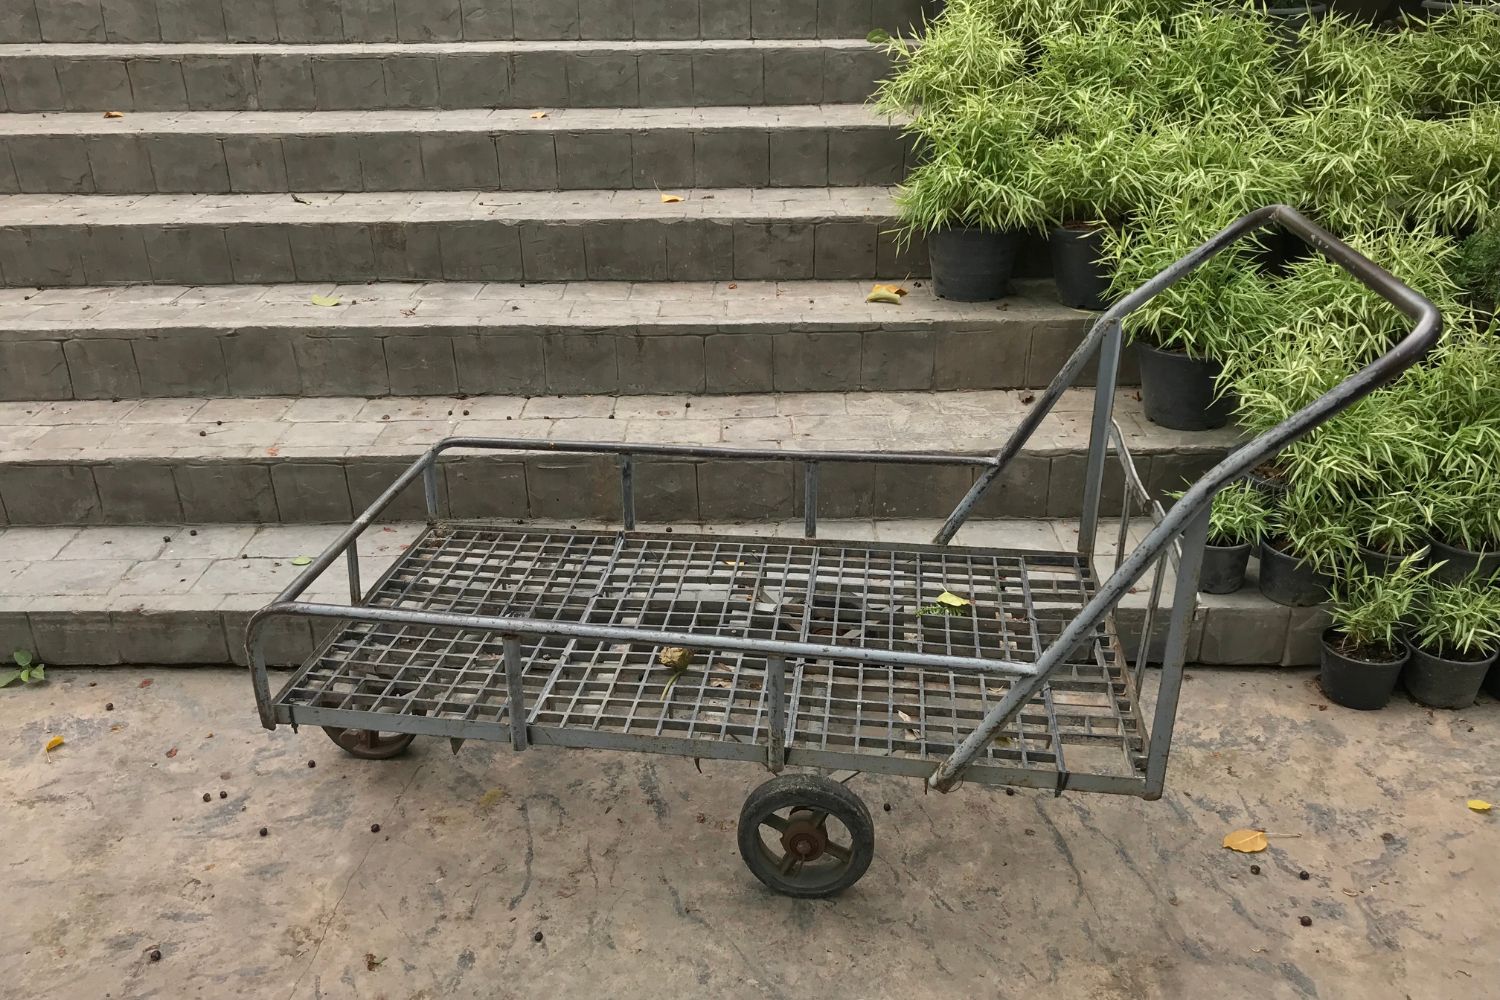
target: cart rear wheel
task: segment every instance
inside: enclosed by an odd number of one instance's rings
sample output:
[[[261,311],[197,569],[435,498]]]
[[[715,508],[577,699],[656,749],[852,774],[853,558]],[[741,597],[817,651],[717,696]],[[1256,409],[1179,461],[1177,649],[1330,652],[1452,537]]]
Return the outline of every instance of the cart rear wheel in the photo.
[[[747,866],[758,879],[778,893],[798,898],[821,898],[833,895],[856,883],[867,870],[874,853],[874,821],[862,800],[840,783],[818,775],[792,774],[775,777],[755,789],[743,804],[738,831],[739,850]]]
[[[331,740],[347,753],[359,759],[372,760],[390,759],[404,754],[416,738],[415,734],[390,733],[370,730],[336,727],[321,727]]]
[[[416,738],[416,734],[410,734],[331,726],[323,726],[323,731],[336,745],[355,758],[367,760],[381,760],[395,758],[405,753]],[[341,707],[342,699],[334,694],[320,700],[320,704],[333,708]],[[413,714],[420,715],[425,714],[421,709],[415,709]]]

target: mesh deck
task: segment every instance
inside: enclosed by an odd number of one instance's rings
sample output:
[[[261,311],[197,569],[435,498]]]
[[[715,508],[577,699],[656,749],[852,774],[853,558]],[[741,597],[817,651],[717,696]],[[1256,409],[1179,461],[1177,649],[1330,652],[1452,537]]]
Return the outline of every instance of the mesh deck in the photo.
[[[383,608],[546,619],[739,637],[1034,661],[1094,590],[1091,571],[1073,554],[721,536],[528,530],[465,523],[437,525],[424,533],[371,591],[365,604]],[[765,655],[702,649],[677,681],[657,662],[657,646],[533,636],[523,641],[527,717],[533,743],[654,750],[708,757],[764,759],[766,739]],[[350,713],[380,713],[378,729],[508,739],[507,697],[499,634],[406,624],[342,623],[275,699],[283,722],[352,724]],[[788,664],[788,763],[925,775],[1004,697],[1010,681],[997,675],[819,659]],[[1144,738],[1131,679],[1102,626],[974,765],[968,778],[1052,786],[1062,773],[1134,782],[1142,774]],[[918,614],[946,590],[972,600],[974,613],[951,616]]]

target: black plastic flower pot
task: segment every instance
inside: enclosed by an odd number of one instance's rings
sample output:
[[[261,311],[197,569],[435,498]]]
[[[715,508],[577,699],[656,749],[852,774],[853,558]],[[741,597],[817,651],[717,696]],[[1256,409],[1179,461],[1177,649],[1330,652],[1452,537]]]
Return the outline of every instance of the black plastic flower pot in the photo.
[[[1411,554],[1393,554],[1360,545],[1359,550],[1359,559],[1362,567],[1372,574],[1384,576],[1394,572],[1405,558]]]
[[[948,227],[928,233],[927,240],[933,287],[937,297],[958,301],[987,301],[1000,298],[1008,293],[1010,279],[1021,239],[1019,235],[972,227]]]
[[[1411,652],[1404,647],[1395,659],[1368,660],[1340,651],[1341,633],[1331,628],[1323,632],[1320,683],[1324,694],[1335,703],[1348,708],[1366,711],[1378,710],[1386,706]]]
[[[1318,571],[1292,554],[1279,550],[1269,542],[1262,542],[1259,552],[1259,587],[1263,596],[1281,605],[1295,607],[1308,607],[1320,604],[1327,600],[1332,577]]]
[[[1500,551],[1488,551],[1478,552],[1435,539],[1431,542],[1428,560],[1429,564],[1443,563],[1433,572],[1432,579],[1437,582],[1458,583],[1477,573],[1480,578],[1500,583]]]
[[[1279,506],[1290,492],[1291,484],[1274,470],[1263,465],[1252,470],[1247,475],[1246,480],[1271,506]]]
[[[1107,265],[1101,263],[1107,230],[1102,227],[1064,227],[1052,229],[1049,244],[1053,273],[1060,302],[1072,308],[1097,311],[1108,307],[1111,275]]]
[[[1222,365],[1216,361],[1191,358],[1185,353],[1165,350],[1139,341],[1135,345],[1140,372],[1142,400],[1147,418],[1158,425],[1179,430],[1205,430],[1223,427],[1232,413],[1232,400],[1216,396],[1216,380],[1222,371]]]
[[[1496,653],[1492,653],[1482,659],[1468,660],[1449,659],[1414,646],[1411,657],[1402,675],[1402,680],[1408,692],[1419,702],[1430,707],[1450,709],[1463,709],[1473,704],[1489,672],[1496,660]]]
[[[1492,665],[1486,676],[1484,684],[1484,690],[1491,696],[1500,700],[1500,662]]]
[[[1251,547],[1249,543],[1231,546],[1205,545],[1199,581],[1199,592],[1210,594],[1227,594],[1236,592],[1243,588]]]

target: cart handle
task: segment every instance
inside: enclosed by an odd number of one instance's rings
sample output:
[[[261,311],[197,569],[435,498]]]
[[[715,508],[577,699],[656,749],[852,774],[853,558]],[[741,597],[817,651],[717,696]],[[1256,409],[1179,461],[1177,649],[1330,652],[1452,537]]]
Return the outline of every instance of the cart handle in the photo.
[[[964,770],[1050,678],[1076,644],[1090,634],[1144,572],[1179,535],[1183,537],[1183,557],[1178,572],[1174,603],[1179,606],[1195,594],[1210,507],[1216,493],[1296,440],[1392,380],[1425,356],[1440,338],[1442,314],[1431,301],[1289,206],[1271,205],[1245,215],[1132,292],[1104,313],[1049,387],[1040,405],[1033,409],[997,456],[997,467],[982,475],[951,515],[938,541],[956,531],[990,483],[1020,447],[1111,330],[1117,332],[1123,318],[1236,242],[1274,224],[1294,234],[1392,304],[1415,323],[1409,333],[1379,357],[1276,426],[1237,449],[1193,484],[1121,564],[1037,661],[1038,672],[1017,683],[964,741],[929,777],[929,786],[944,792],[952,788]],[[1167,640],[1163,675],[1151,734],[1147,797],[1161,796],[1188,632],[1184,615],[1174,613]]]

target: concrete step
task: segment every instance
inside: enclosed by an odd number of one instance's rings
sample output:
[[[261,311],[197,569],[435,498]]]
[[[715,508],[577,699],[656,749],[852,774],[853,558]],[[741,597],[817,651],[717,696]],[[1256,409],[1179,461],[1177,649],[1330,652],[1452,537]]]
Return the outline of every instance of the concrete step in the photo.
[[[894,31],[920,22],[925,8],[941,6],[916,0],[712,0],[581,0],[564,4],[551,0],[8,0],[0,10],[0,43],[53,42],[219,42],[260,43],[481,41],[511,39],[654,39],[863,37],[874,27]]]
[[[364,193],[332,195],[0,195],[0,271],[7,287],[146,283],[187,285],[380,280],[467,281],[869,279],[876,275],[925,275],[926,248],[916,244],[901,252],[891,232],[891,203],[885,187],[793,189],[683,189],[680,203],[664,203],[656,191],[509,192],[477,195],[467,192]]]
[[[337,536],[338,526],[228,525],[183,526],[175,522],[165,527],[11,528],[0,533],[8,559],[0,578],[0,649],[29,649],[50,665],[245,663],[243,640],[249,614],[268,603],[299,572],[291,560],[320,553]],[[1306,665],[1318,662],[1319,636],[1327,621],[1323,608],[1291,609],[1270,603],[1257,593],[1253,568],[1246,589],[1231,595],[1201,595],[1188,645],[1189,662],[1231,665]],[[1079,534],[1076,521],[1054,520],[985,520],[967,525],[956,540],[959,545],[1073,551]],[[932,520],[844,520],[823,523],[822,537],[902,543],[929,543],[940,523]],[[370,529],[360,546],[361,567],[366,580],[374,580],[421,531],[417,523],[395,523]],[[278,623],[266,650],[274,665],[299,664],[311,651],[315,637],[306,622]],[[756,526],[700,525],[687,530],[802,536],[801,522],[770,522]],[[339,562],[308,591],[311,599],[347,602],[349,591]],[[1127,596],[1116,619],[1127,642],[1140,633],[1145,592]],[[1101,532],[1101,571],[1107,569],[1114,530],[1107,524]]]
[[[452,454],[444,463],[441,503],[450,517],[617,518],[620,501],[616,460],[545,451],[547,441],[720,444],[779,450],[819,449],[985,454],[998,447],[1035,399],[1031,391],[963,391],[946,393],[755,394],[734,396],[321,398],[177,399],[0,404],[0,504],[10,525],[55,525],[244,522],[310,523],[347,521],[432,443],[455,434],[535,440],[540,447],[527,453]],[[645,521],[770,521],[800,516],[802,491],[798,462],[657,458],[636,463],[637,511]],[[1092,391],[1071,390],[977,509],[986,517],[1067,517],[1079,514]],[[822,470],[819,510],[824,517],[924,517],[945,515],[973,481],[971,466],[840,464]],[[1120,398],[1115,415],[1147,484],[1158,492],[1175,489],[1217,461],[1239,437],[1234,429],[1188,434],[1150,425],[1129,393]],[[393,518],[425,516],[419,490],[413,489],[391,508]],[[1119,497],[1118,476],[1111,466],[1107,497]]]
[[[925,281],[914,281],[900,307],[865,303],[869,282],[844,281],[627,283],[623,282],[216,286],[102,287],[0,290],[0,400],[126,399],[180,396],[582,395],[990,389],[1044,387],[1078,343],[1091,316],[1059,305],[1046,282],[1018,283],[1019,295],[996,303],[962,303],[936,299]],[[1129,350],[1122,380],[1137,380]]]
[[[585,108],[780,105],[862,102],[890,68],[883,50],[858,38],[719,41],[535,41],[286,45],[242,44],[55,44],[0,46],[0,78],[8,112],[383,110],[397,108]]]
[[[0,115],[0,186],[24,193],[252,193],[306,191],[668,189],[678,188],[863,186],[895,184],[905,175],[909,145],[898,126],[863,105],[812,105],[808,106],[558,110],[539,119],[519,110],[280,112],[146,112],[107,120],[98,114]]]

